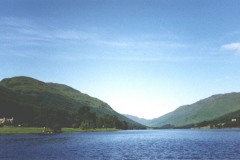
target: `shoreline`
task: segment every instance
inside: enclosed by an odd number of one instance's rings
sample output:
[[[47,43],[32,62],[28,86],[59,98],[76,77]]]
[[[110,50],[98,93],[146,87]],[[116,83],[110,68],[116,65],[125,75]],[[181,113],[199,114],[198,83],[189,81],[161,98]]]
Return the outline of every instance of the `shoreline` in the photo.
[[[46,135],[43,132],[43,127],[15,127],[3,126],[5,127],[0,127],[0,136],[7,135],[13,135],[30,134],[39,134]],[[113,128],[101,128],[91,129],[83,130],[79,128],[62,128],[60,133],[56,133],[58,134],[67,133],[86,132],[106,132],[119,131],[119,129]],[[50,133],[49,135],[51,135]]]

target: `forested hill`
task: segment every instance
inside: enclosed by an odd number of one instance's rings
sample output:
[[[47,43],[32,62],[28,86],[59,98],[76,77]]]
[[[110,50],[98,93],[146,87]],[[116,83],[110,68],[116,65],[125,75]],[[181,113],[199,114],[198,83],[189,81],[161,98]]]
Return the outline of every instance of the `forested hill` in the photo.
[[[148,125],[151,126],[157,127],[161,127],[165,125],[177,126],[182,126],[190,124],[196,124],[205,121],[213,120],[224,115],[240,110],[240,93],[230,93],[226,94],[221,94],[215,95],[205,99],[199,101],[191,105],[188,105],[182,106],[178,108],[174,111],[167,114],[158,118],[152,120],[148,122]]]
[[[53,83],[47,83],[28,77],[21,76],[23,77],[18,77],[3,79],[0,83],[0,117],[14,117],[14,122],[17,123],[29,126],[40,126],[57,124],[66,127],[70,127],[72,126],[77,127],[81,126],[90,127],[115,127],[127,129],[132,128],[144,128],[144,126],[137,123],[129,119],[113,110],[108,104],[98,99],[82,93],[81,92],[70,87],[65,85]]]

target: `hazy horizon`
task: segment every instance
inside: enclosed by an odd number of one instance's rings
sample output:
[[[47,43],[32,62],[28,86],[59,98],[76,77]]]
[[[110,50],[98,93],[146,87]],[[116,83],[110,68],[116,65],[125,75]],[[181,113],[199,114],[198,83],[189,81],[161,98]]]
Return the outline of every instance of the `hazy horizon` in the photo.
[[[57,1],[49,0],[23,0],[19,1],[9,0],[1,0],[0,5],[0,79],[18,76],[29,76],[45,82],[51,82],[65,84],[91,96],[95,97],[107,103],[115,110],[120,113],[133,115],[142,118],[150,119],[158,117],[172,111],[180,106],[192,103],[215,94],[234,92],[240,92],[240,42],[240,1],[236,0],[180,0],[134,0],[130,1],[124,0],[85,0],[75,1],[61,0]]]

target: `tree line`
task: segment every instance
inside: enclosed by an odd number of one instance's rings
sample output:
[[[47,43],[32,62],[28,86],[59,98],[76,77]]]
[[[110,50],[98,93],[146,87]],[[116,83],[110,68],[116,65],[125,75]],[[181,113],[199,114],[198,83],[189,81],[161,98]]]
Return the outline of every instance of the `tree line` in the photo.
[[[1,105],[6,107],[2,107],[2,112],[0,113],[0,117],[14,117],[14,125],[28,126],[37,127],[45,127],[50,128],[54,130],[59,130],[63,127],[76,128],[86,129],[107,128],[128,129],[128,122],[119,120],[115,115],[104,114],[106,115],[97,115],[96,112],[91,111],[90,107],[86,106],[80,107],[77,111],[73,112],[69,112],[54,108],[44,107],[34,107],[26,105],[21,105],[14,103],[10,102],[9,104]]]

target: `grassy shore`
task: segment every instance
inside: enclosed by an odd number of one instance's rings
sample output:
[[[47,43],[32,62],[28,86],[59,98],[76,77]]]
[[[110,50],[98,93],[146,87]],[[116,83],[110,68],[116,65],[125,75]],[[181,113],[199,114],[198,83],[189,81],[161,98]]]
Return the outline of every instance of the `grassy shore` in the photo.
[[[0,127],[0,135],[10,135],[27,134],[41,134],[43,130],[43,128],[33,127],[10,127],[6,126],[4,127]],[[93,129],[83,130],[79,128],[62,128],[62,133],[66,133],[81,132],[103,132],[112,131],[116,131],[119,129],[111,128],[99,128]]]
[[[42,133],[43,128],[27,127],[8,127],[4,126],[6,127],[0,127],[0,135],[10,135],[25,134],[37,134]]]

